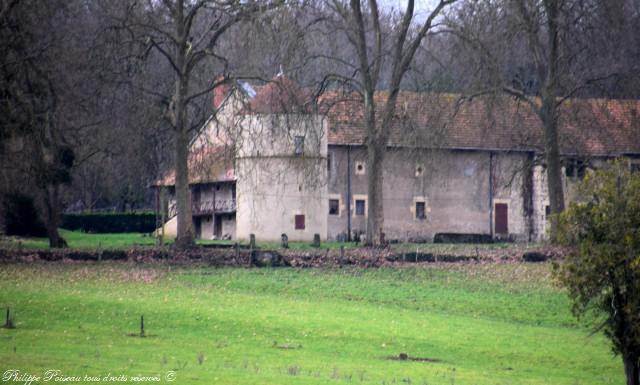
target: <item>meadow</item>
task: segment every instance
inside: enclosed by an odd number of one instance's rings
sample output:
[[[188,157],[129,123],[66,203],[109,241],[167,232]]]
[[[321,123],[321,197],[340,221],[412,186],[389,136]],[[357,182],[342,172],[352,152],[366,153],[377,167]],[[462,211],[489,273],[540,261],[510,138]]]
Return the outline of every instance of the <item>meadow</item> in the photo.
[[[372,269],[215,269],[204,267],[106,262],[98,263],[0,264],[0,305],[12,308],[16,329],[0,329],[0,369],[39,375],[54,368],[71,383],[87,383],[85,375],[104,383],[111,377],[138,383],[157,379],[162,383],[191,384],[467,384],[624,384],[621,359],[612,355],[606,338],[573,319],[566,295],[552,283],[550,264],[454,264]],[[145,337],[139,336],[141,314],[145,322]]]
[[[148,234],[138,233],[115,233],[109,234],[87,233],[80,231],[71,231],[59,228],[60,235],[67,241],[69,248],[80,250],[113,249],[151,247],[157,246],[156,238]],[[450,253],[464,255],[473,255],[477,252],[519,252],[537,248],[539,244],[503,243],[498,242],[487,244],[468,244],[404,243],[393,244],[389,245],[392,250],[410,252]],[[50,246],[47,238],[22,237],[0,237],[0,249],[46,249]],[[342,247],[349,250],[363,245],[353,242],[322,241],[321,249],[338,249]],[[216,240],[199,239],[195,242],[198,246],[233,245],[237,240]],[[297,242],[293,241],[289,243],[289,250],[317,250],[308,242]],[[257,246],[263,249],[281,249],[280,243],[272,241],[260,241]],[[167,239],[164,244],[169,246],[173,244],[173,239]],[[247,242],[240,241],[239,244],[247,244]]]

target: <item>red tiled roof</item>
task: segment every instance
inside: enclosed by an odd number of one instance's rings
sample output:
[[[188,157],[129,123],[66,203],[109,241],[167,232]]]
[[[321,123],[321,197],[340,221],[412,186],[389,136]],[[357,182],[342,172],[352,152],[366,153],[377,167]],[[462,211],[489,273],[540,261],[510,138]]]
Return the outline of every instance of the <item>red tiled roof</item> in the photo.
[[[543,150],[543,128],[540,120],[527,103],[505,96],[483,96],[464,101],[459,95],[401,92],[398,98],[389,142],[390,146],[411,146],[441,148],[504,150]],[[640,100],[573,99],[566,102],[561,106],[558,121],[561,152],[566,155],[576,154],[593,155],[615,155],[629,153],[640,153]],[[328,142],[335,145],[359,145],[365,143],[366,135],[361,103],[356,94],[328,93],[320,98],[321,109],[327,114],[329,121]],[[386,100],[388,93],[379,91],[375,96],[376,104],[380,108]]]
[[[311,98],[309,93],[298,86],[298,84],[282,74],[275,77],[265,85],[257,88],[257,92],[254,98],[250,100],[246,113],[309,113],[309,109]]]
[[[220,83],[213,89],[213,98],[212,100],[214,109],[218,109],[222,104],[227,96],[231,92],[232,88],[231,84],[224,82],[225,78],[223,75],[219,75],[215,80],[216,83]]]
[[[459,95],[401,92],[398,97],[395,116],[392,122],[389,146],[459,149],[473,149],[515,151],[543,151],[543,128],[540,120],[527,103],[505,96],[483,96],[464,101]],[[640,154],[640,100],[573,99],[561,104],[558,121],[560,150],[563,155],[612,156],[627,154]],[[361,102],[357,94],[329,92],[319,98],[319,112],[328,116],[328,141],[329,145],[361,145],[365,143],[366,135]],[[230,149],[220,146],[207,146],[191,154],[189,158],[190,184],[234,181],[233,155]],[[296,86],[283,88],[294,92],[284,97],[275,97],[281,104],[271,104],[270,96],[283,95],[274,93],[276,84],[270,83],[260,89],[251,103],[252,107],[251,113],[288,113],[293,110],[280,109],[276,106],[292,106],[291,101],[299,101],[302,95],[310,95]],[[175,173],[171,172],[153,185],[171,186],[175,184]],[[374,97],[380,109],[387,97],[387,92],[378,92]],[[284,79],[284,85],[296,84]]]

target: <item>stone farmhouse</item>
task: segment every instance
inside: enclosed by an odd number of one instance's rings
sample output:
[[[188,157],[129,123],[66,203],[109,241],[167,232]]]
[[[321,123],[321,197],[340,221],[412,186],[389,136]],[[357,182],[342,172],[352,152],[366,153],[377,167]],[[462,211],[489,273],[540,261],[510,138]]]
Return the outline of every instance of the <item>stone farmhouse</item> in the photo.
[[[284,233],[291,240],[312,240],[315,233],[323,239],[344,240],[365,232],[367,211],[367,171],[364,121],[357,94],[329,91],[317,98],[281,74],[263,86],[253,87],[243,81],[215,88],[213,101],[216,112],[193,142],[190,163],[194,228],[198,238],[248,239],[250,233],[263,240],[279,240]],[[466,100],[459,95],[401,92],[384,165],[384,231],[387,239],[403,241],[432,241],[437,234],[480,235],[485,238],[528,241],[545,239],[549,209],[540,121],[527,104],[510,97],[479,97]],[[564,188],[567,200],[574,200],[576,182],[592,169],[613,158],[626,158],[632,170],[640,170],[640,102],[628,100],[573,99],[562,103],[559,121]],[[174,177],[170,174],[156,185],[172,191]],[[164,226],[168,235],[176,231],[174,217]],[[174,202],[169,198],[168,219],[175,215]],[[386,92],[378,92],[375,97],[384,100]]]

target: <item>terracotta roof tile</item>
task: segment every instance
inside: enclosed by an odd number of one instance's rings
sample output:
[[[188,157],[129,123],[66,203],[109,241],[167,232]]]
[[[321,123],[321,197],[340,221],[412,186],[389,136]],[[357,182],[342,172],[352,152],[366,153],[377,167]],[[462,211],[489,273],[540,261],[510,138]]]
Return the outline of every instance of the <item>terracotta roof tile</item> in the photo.
[[[396,146],[460,149],[475,149],[513,151],[543,151],[543,130],[541,122],[528,104],[507,96],[483,96],[464,101],[459,95],[401,92],[398,98],[389,144]],[[640,154],[640,100],[575,99],[565,102],[561,107],[558,120],[561,154],[568,155],[613,156],[624,154]],[[361,102],[357,94],[329,92],[321,96],[318,101],[319,111],[327,116],[329,124],[328,141],[329,145],[363,145],[367,139]],[[235,180],[232,150],[221,146],[206,146],[191,154],[189,160],[190,184],[229,181]],[[298,100],[303,95],[309,95],[296,87],[287,89],[296,91],[276,97],[277,104],[271,104],[268,94],[273,96],[277,86],[271,83],[259,89],[251,112],[280,113],[291,111],[276,108]],[[153,185],[175,185],[175,174],[171,172]],[[379,91],[375,96],[378,107],[384,104],[388,94]]]
[[[256,95],[249,102],[248,107],[245,113],[309,113],[310,109],[310,102],[311,98],[309,92],[300,88],[298,84],[284,75],[278,75],[265,85],[256,89]]]
[[[543,147],[543,130],[541,122],[528,104],[511,97],[501,96],[483,96],[464,101],[459,95],[400,92],[396,106],[396,112],[392,125],[389,145],[395,146],[414,146],[438,148],[514,150],[541,151]],[[640,153],[640,101],[630,100],[576,99],[564,103],[560,108],[559,133],[562,153],[566,155],[575,154],[594,155],[615,155],[627,153]],[[365,143],[366,135],[361,104],[357,95],[332,92],[322,96],[320,102],[322,111],[327,114],[329,121],[328,144],[341,145],[359,145]],[[379,107],[386,101],[388,93],[379,91],[374,97]]]

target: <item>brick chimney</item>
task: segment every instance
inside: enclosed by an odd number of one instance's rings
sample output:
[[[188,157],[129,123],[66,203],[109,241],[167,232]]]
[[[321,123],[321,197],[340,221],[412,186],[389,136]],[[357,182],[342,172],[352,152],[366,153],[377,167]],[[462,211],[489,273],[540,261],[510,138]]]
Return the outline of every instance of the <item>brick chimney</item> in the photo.
[[[220,75],[215,79],[214,83],[221,83],[213,89],[213,105],[214,109],[218,109],[224,101],[228,95],[230,91],[231,87],[225,80],[224,75]]]

